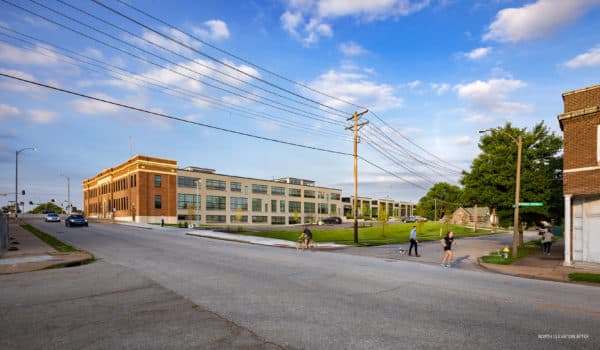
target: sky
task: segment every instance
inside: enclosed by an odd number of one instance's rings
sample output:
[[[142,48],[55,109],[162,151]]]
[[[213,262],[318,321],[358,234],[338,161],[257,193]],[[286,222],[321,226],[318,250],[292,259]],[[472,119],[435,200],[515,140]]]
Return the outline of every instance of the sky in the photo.
[[[0,206],[14,199],[16,150],[36,147],[19,153],[19,192],[26,191],[19,201],[41,203],[52,199],[65,206],[69,182],[72,205],[82,207],[82,181],[139,153],[178,161],[178,167],[194,166],[215,169],[217,173],[263,179],[294,177],[315,180],[317,185],[342,189],[344,197],[353,195],[353,146],[352,115],[368,110],[360,119],[358,152],[359,196],[417,202],[435,182],[459,183],[462,170],[467,170],[478,153],[479,130],[501,126],[508,122],[525,129],[543,121],[552,132],[562,137],[557,117],[563,110],[561,93],[600,84],[600,0],[475,1],[433,0],[321,0],[237,1],[47,0],[0,0],[0,74],[0,100]]]

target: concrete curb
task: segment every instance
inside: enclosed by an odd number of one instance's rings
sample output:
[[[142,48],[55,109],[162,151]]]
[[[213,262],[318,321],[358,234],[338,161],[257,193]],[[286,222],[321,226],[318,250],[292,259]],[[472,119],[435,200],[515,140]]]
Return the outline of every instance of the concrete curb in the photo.
[[[27,262],[27,260],[33,257],[40,257],[37,255],[27,255],[11,258],[18,261],[11,264],[0,264],[0,275],[37,271],[39,270],[57,268],[69,267],[83,265],[94,261],[95,258],[92,254],[82,251],[67,253],[55,252],[50,252],[45,255],[53,257],[53,259],[43,261]],[[25,262],[18,262],[20,258]]]
[[[500,268],[495,264],[491,264],[483,262],[480,257],[476,259],[479,266],[487,271],[495,273],[517,277],[524,278],[557,282],[575,283],[563,277],[559,277],[541,276],[529,273],[510,271],[511,268],[510,265],[499,265],[507,268]]]

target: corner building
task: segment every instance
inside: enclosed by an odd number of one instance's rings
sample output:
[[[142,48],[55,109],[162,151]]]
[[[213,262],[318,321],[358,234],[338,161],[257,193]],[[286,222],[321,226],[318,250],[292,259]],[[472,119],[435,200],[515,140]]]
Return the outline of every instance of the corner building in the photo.
[[[84,181],[84,210],[90,218],[113,218],[120,221],[131,221],[149,223],[158,223],[163,216],[166,223],[184,222],[198,224],[235,225],[277,225],[315,223],[328,216],[342,216],[341,190],[316,186],[314,181],[295,178],[285,178],[274,180],[265,180],[220,174],[212,169],[193,167],[178,169],[176,161],[144,156],[137,156],[120,165],[103,171],[93,178]]]
[[[563,183],[565,217],[565,265],[590,262],[595,263],[600,263],[600,85],[596,85],[562,94],[565,112],[558,117],[564,140]]]

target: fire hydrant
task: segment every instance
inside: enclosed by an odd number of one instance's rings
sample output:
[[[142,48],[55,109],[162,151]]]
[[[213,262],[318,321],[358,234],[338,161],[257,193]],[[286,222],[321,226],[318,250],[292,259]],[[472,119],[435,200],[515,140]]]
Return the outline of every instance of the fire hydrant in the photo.
[[[507,246],[506,245],[502,251],[502,257],[505,259],[507,259],[509,255],[510,251],[510,248]]]

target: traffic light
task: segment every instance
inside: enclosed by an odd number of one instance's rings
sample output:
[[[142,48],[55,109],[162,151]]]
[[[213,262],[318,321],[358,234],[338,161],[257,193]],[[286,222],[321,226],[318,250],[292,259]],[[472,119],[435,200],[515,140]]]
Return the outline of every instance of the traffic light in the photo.
[[[55,201],[55,199],[51,199],[51,202],[54,203]]]
[[[22,190],[21,193],[23,195],[27,194],[26,193],[25,190]]]
[[[35,204],[31,201],[29,201],[29,205],[33,205]]]

